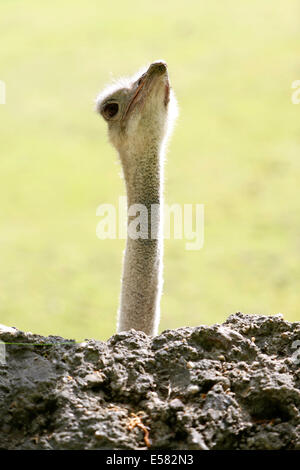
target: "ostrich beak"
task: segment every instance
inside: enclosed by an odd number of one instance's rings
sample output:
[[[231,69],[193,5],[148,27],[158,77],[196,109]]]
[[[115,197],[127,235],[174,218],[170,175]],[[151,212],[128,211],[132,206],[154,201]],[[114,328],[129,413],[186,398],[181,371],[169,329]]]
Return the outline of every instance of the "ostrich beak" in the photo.
[[[150,65],[147,72],[146,71],[146,75],[150,76],[153,74],[163,75],[163,74],[167,73],[167,64],[163,61],[156,61]]]
[[[158,61],[151,64],[148,69],[137,81],[137,87],[134,92],[134,93],[129,102],[124,114],[123,119],[125,119],[130,111],[134,108],[138,101],[144,101],[150,92],[153,84],[156,80],[156,78],[164,75],[166,77],[165,82],[165,96],[164,103],[166,107],[169,101],[169,96],[170,88],[167,69],[167,64],[162,61]]]

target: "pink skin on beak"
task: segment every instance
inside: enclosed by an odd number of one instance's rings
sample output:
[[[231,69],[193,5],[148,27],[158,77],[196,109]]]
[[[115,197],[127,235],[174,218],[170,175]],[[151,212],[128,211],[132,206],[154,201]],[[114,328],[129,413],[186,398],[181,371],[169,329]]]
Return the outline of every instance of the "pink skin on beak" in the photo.
[[[122,120],[126,119],[127,115],[137,102],[138,99],[142,93],[142,90],[144,90],[143,94],[145,98],[149,92],[154,79],[154,78],[164,74],[167,76],[167,65],[163,62],[155,62],[151,64],[146,73],[139,78],[138,82],[140,82],[123,115]],[[168,77],[167,77],[165,88],[165,96],[164,103],[166,107],[169,100],[169,95],[170,89]]]

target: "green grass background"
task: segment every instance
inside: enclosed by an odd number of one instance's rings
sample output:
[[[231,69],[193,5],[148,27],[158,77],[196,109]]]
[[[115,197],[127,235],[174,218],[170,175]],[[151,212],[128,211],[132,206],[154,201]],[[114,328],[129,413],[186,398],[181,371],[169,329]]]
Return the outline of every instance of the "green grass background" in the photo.
[[[90,338],[105,339],[114,333],[119,296],[121,268],[124,240],[99,240],[96,236],[96,208],[103,203],[116,203],[125,192],[116,155],[107,140],[106,125],[93,111],[94,99],[111,77],[130,74],[151,61],[163,58],[168,62],[171,81],[179,102],[180,115],[168,152],[165,187],[166,203],[205,203],[205,244],[201,251],[185,251],[185,239],[165,242],[164,291],[160,329],[222,322],[233,312],[272,314],[282,312],[288,321],[299,320],[300,253],[299,132],[300,105],[293,105],[291,83],[300,77],[299,34],[299,6],[296,0],[283,0],[242,2],[238,0],[182,1],[173,0],[155,1],[28,0],[0,0],[0,77],[7,85],[7,104],[0,107],[0,323],[45,335],[53,334],[76,339]]]

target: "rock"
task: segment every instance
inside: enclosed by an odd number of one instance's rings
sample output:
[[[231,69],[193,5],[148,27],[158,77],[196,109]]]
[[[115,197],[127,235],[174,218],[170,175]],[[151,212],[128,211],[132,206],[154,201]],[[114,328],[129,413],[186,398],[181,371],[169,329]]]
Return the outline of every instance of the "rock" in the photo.
[[[224,324],[166,331],[154,338],[133,330],[112,336],[107,342],[90,340],[80,343],[54,336],[44,337],[1,325],[0,332],[1,359],[0,364],[0,449],[208,449],[300,449],[300,322],[288,323],[280,316],[245,315],[238,313],[230,316]]]

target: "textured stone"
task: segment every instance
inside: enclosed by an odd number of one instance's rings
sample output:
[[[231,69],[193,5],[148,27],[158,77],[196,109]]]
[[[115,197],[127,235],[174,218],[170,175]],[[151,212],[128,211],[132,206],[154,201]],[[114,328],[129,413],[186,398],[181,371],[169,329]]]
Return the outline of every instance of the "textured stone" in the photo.
[[[300,340],[300,322],[288,323],[280,316],[245,315],[238,313],[230,316],[224,324],[166,331],[154,338],[133,330],[115,335],[106,342],[88,340],[79,344],[56,336],[44,337],[0,325],[0,341],[7,343],[5,347],[5,364],[0,364],[0,449],[147,449],[150,445],[152,449],[300,449],[300,356],[294,342]]]

